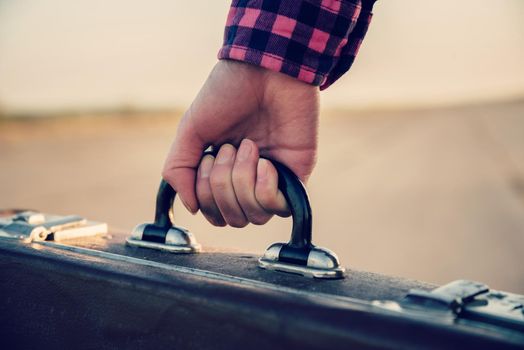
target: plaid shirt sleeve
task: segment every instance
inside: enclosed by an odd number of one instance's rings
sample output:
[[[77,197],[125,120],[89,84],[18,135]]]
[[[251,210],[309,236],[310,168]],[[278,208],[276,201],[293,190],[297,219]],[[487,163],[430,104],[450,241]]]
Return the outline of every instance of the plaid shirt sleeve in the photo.
[[[338,79],[351,67],[371,20],[374,0],[233,0],[227,19],[223,45],[218,54],[218,59],[232,59],[246,62],[289,75],[307,83],[320,86],[322,91]]]

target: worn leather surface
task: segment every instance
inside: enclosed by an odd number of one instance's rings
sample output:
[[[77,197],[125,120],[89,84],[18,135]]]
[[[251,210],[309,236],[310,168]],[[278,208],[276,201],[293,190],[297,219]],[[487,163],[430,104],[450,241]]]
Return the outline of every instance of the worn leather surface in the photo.
[[[354,270],[348,267],[346,279],[336,280],[319,280],[291,274],[264,270],[258,267],[258,256],[251,254],[245,254],[222,251],[204,247],[203,252],[198,254],[175,254],[140,248],[125,246],[126,233],[113,233],[109,239],[99,237],[86,239],[71,240],[63,243],[70,245],[105,251],[117,254],[169,264],[183,266],[235,276],[313,292],[332,294],[366,300],[384,299],[389,300],[401,300],[411,288],[417,288],[427,290],[437,287],[427,283],[401,278]]]
[[[449,348],[467,346],[473,348],[519,348],[518,340],[507,339],[507,335],[488,330],[479,331],[467,326],[413,318],[375,308],[366,300],[377,299],[400,299],[409,288],[430,288],[428,284],[350,270],[347,279],[335,281],[321,281],[258,269],[255,256],[212,251],[197,255],[175,255],[124,246],[122,235],[116,235],[110,240],[100,238],[68,242],[65,247],[51,244],[23,244],[14,240],[0,240],[0,338],[5,349],[142,349],[159,348],[188,349],[222,349],[245,348],[253,349],[394,348]],[[95,254],[99,250],[113,255]]]

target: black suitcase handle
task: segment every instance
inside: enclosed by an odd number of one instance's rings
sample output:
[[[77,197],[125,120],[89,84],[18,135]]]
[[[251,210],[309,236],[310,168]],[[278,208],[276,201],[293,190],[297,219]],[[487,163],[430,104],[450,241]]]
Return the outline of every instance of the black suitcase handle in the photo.
[[[293,221],[291,237],[289,245],[297,249],[302,249],[306,250],[312,246],[312,212],[307,193],[304,185],[290,169],[278,161],[268,159],[275,167],[278,173],[278,188],[283,194],[288,204]],[[175,226],[173,211],[173,205],[176,195],[176,191],[163,179],[160,184],[156,200],[155,220],[154,224],[159,227],[168,228]],[[209,151],[205,154],[212,154]]]
[[[263,257],[259,261],[260,267],[268,269],[300,274],[308,277],[325,278],[342,278],[345,270],[340,265],[335,254],[327,249],[314,246],[312,242],[312,212],[307,192],[304,185],[296,175],[285,165],[277,161],[269,159],[276,168],[278,175],[278,188],[283,194],[288,204],[292,218],[292,228],[291,237],[288,243],[277,243],[270,246]],[[200,248],[191,250],[183,249],[179,246],[165,247],[168,242],[190,241],[185,238],[176,237],[171,239],[165,238],[169,235],[173,236],[189,234],[186,230],[177,227],[174,222],[173,203],[176,197],[176,191],[163,179],[157,192],[155,218],[154,224],[139,225],[133,232],[134,239],[128,239],[129,244],[181,253],[188,252],[198,252]],[[216,152],[205,152],[204,154],[216,155]]]

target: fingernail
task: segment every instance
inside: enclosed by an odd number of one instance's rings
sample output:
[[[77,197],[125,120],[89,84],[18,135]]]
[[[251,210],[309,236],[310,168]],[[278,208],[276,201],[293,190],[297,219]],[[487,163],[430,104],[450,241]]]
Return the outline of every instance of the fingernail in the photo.
[[[233,157],[234,153],[234,148],[230,145],[226,144],[221,147],[217,156],[216,161],[217,164],[225,164],[230,162]]]
[[[246,139],[245,139],[241,142],[237,156],[237,159],[240,161],[244,161],[249,158],[250,155],[252,150],[252,146],[250,141]]]
[[[201,178],[205,178],[209,177],[213,166],[213,163],[214,157],[210,155],[206,155],[202,160],[200,168],[200,176]]]
[[[267,178],[268,168],[268,161],[265,159],[260,159],[257,165],[257,180],[264,180]]]

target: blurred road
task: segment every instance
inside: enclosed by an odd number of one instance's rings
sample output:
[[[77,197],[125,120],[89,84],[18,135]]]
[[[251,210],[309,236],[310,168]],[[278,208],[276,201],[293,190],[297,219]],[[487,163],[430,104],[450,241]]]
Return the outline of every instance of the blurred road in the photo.
[[[524,101],[505,104],[403,112],[330,112],[322,115],[319,164],[309,184],[314,212],[315,241],[336,251],[345,265],[355,268],[440,283],[459,278],[482,280],[495,288],[524,293]],[[155,193],[163,160],[176,126],[175,116],[143,116],[128,118],[77,118],[29,122],[0,122],[0,207],[28,207],[50,212],[69,214],[74,213],[109,222],[114,227],[128,230],[136,223],[152,219]],[[272,242],[286,240],[290,231],[289,220],[277,219],[262,227],[250,226],[244,229],[215,228],[205,223],[201,215],[191,216],[177,203],[176,214],[178,222],[192,230],[205,245],[261,252]]]

